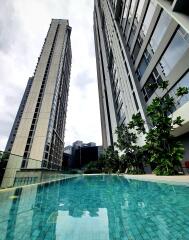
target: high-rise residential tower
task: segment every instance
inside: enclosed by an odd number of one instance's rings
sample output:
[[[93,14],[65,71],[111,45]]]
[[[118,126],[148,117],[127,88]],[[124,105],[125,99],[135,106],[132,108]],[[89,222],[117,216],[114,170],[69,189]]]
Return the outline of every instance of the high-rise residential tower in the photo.
[[[68,96],[72,56],[71,51],[71,44],[70,39],[71,29],[68,20],[57,19],[53,19],[46,37],[33,77],[29,79],[20,107],[7,144],[6,150],[10,152],[11,154],[8,161],[2,184],[3,187],[14,185],[13,184],[17,171],[24,169],[46,169],[57,170],[61,169],[62,163],[64,144],[64,137],[66,117]]]
[[[103,144],[105,148],[116,140],[115,131],[116,127],[123,123],[127,124],[130,121],[133,114],[140,113],[143,118],[146,119],[146,108],[152,101],[156,94],[163,96],[166,94],[175,95],[175,90],[180,86],[184,86],[189,87],[189,2],[185,0],[104,0],[95,0],[94,13],[94,30],[98,81],[102,132]],[[180,115],[185,120],[183,126],[175,129],[174,135],[180,139],[185,146],[185,160],[189,159],[189,117],[188,113],[189,105],[189,93],[175,107],[173,114],[176,116]],[[160,93],[156,86],[154,89],[149,88],[149,83],[156,83],[162,80],[169,80],[168,91]],[[141,137],[141,145],[143,140]]]

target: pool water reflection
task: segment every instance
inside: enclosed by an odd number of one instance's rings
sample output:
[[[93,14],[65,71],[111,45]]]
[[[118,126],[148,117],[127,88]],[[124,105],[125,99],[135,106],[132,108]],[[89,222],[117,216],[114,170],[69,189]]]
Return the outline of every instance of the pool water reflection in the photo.
[[[120,176],[88,176],[84,177],[79,177],[66,180],[12,190],[5,192],[0,192],[0,240],[22,240],[26,239],[39,240],[45,239],[50,240],[60,239],[67,240],[104,240],[109,239],[114,240],[122,239],[135,240],[162,239],[160,240],[189,239],[189,188],[184,186],[178,186],[133,180],[128,180]]]

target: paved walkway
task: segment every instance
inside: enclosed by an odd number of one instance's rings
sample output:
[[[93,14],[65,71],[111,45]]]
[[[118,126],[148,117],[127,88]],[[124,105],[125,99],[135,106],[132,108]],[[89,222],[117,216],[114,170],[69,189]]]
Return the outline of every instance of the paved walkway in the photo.
[[[132,175],[124,174],[124,175],[126,178],[139,180],[146,181],[158,182],[169,183],[169,184],[173,183],[179,185],[188,185],[189,187],[189,175],[175,176],[157,176],[153,174],[137,175]]]

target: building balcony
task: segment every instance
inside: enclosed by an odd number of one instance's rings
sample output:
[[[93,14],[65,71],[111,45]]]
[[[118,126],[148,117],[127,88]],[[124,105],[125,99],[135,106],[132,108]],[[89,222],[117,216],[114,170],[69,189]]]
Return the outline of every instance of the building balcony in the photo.
[[[174,129],[173,134],[176,137],[180,136],[188,132],[189,126],[189,110],[188,112],[189,106],[189,102],[188,102],[183,105],[183,106],[176,110],[173,114],[173,119],[174,119],[179,116],[181,116],[184,121],[182,125],[183,126],[178,126]]]

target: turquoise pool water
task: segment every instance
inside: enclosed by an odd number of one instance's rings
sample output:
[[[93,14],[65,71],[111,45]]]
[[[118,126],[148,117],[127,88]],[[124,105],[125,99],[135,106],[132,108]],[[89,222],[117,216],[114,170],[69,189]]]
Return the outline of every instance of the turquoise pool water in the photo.
[[[42,239],[51,240],[115,240],[147,240],[151,239],[156,240],[174,240],[176,239],[189,240],[189,187],[139,181],[135,180],[128,180],[120,176],[86,176],[55,182],[49,184],[39,185],[4,192],[0,192],[0,240],[44,240]]]

